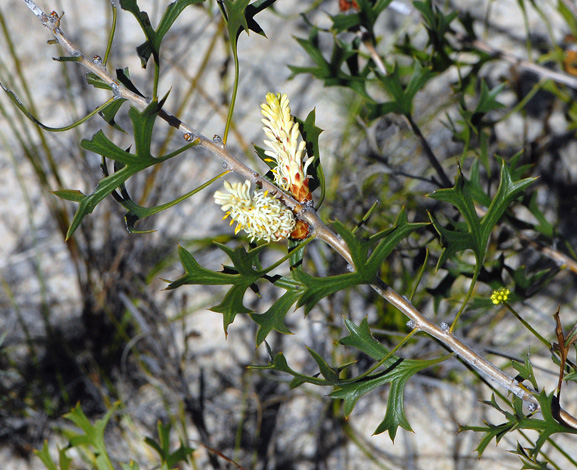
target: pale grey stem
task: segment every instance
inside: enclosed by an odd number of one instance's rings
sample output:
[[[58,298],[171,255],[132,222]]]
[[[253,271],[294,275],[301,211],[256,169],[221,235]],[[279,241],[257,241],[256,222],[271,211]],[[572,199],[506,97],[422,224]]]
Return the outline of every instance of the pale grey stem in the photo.
[[[42,15],[45,13],[31,0],[24,0],[27,6],[35,15],[41,19],[42,19]]]
[[[277,197],[311,227],[312,235],[324,241],[336,251],[352,266],[354,262],[345,241],[326,226],[312,207],[300,203],[230,154],[224,145],[213,142],[168,112],[161,110],[158,115],[173,126],[185,133],[192,135],[196,143],[224,161],[230,171],[238,173]],[[416,309],[409,300],[399,294],[379,279],[372,287],[376,292],[402,312],[414,322],[414,327],[440,340],[465,361],[481,373],[527,402],[539,406],[537,401],[530,391],[521,386],[518,382],[464,344],[453,335],[431,322]],[[47,16],[32,0],[23,0],[28,7],[53,34],[56,40],[73,56],[79,58],[78,62],[110,85],[117,97],[124,98],[141,108],[147,107],[151,100],[134,93],[115,80],[99,62],[86,59],[84,55],[64,34],[60,27],[60,17],[54,12]],[[561,418],[569,425],[577,429],[577,419],[561,409]]]
[[[523,69],[533,72],[538,75],[557,83],[565,85],[574,89],[577,89],[577,78],[565,73],[558,72],[549,69],[545,67],[523,59],[521,59],[510,53],[496,49],[480,40],[470,41],[471,46],[476,49],[502,59]],[[467,39],[462,35],[458,34],[457,37],[462,41],[467,42]]]
[[[405,296],[402,296],[384,282],[379,279],[377,283],[371,286],[381,296],[412,320],[414,328],[424,332],[439,340],[471,366],[483,375],[498,384],[526,402],[533,404],[539,410],[539,402],[531,391],[524,387],[515,379],[507,374],[461,341],[448,329],[444,329],[433,323],[420,313]],[[577,418],[560,408],[559,415],[566,425],[577,429]]]

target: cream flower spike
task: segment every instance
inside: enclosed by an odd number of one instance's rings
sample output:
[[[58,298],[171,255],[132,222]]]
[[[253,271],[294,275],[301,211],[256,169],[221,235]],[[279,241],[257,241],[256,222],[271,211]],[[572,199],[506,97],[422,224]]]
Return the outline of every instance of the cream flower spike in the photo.
[[[304,202],[312,199],[308,185],[307,168],[313,162],[313,157],[306,159],[305,142],[299,142],[300,131],[298,126],[292,117],[287,94],[279,94],[267,93],[266,98],[266,103],[261,104],[261,111],[263,115],[264,132],[270,140],[264,140],[264,144],[270,149],[264,153],[278,164],[273,170],[276,184],[285,191],[290,191],[299,202]]]
[[[263,240],[267,242],[275,242],[288,238],[295,227],[296,222],[293,213],[282,202],[262,191],[251,192],[251,184],[248,180],[243,183],[233,183],[223,182],[226,192],[216,191],[214,195],[215,201],[226,213],[223,219],[231,217],[231,225],[236,221],[235,235],[242,229],[248,234],[251,242],[255,240]]]

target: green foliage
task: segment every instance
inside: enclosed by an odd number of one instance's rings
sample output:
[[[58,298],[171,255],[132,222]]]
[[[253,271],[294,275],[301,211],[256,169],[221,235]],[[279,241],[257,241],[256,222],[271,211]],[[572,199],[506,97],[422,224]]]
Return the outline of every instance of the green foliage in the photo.
[[[71,470],[72,459],[67,455],[67,451],[74,447],[80,449],[87,463],[96,470],[114,470],[116,467],[110,455],[106,441],[105,430],[111,418],[120,409],[118,403],[107,411],[103,418],[96,420],[94,424],[87,418],[79,404],[69,413],[64,416],[80,429],[81,433],[70,431],[65,432],[69,440],[68,448],[59,449],[59,457],[58,464],[51,458],[47,442],[36,454],[48,470]],[[157,452],[160,458],[160,470],[176,470],[181,462],[187,462],[194,449],[187,446],[181,441],[179,449],[170,451],[170,438],[171,424],[164,425],[159,422],[157,427],[159,442],[150,437],[145,438],[144,442]],[[123,470],[140,470],[140,465],[132,459],[129,463],[119,462]]]
[[[408,223],[406,214],[403,210],[399,215],[393,228],[380,232],[365,240],[360,239],[344,225],[337,221],[333,222],[333,227],[346,243],[350,251],[354,264],[354,271],[350,273],[321,278],[316,278],[300,270],[294,271],[294,276],[305,288],[297,306],[305,306],[305,313],[307,313],[323,298],[350,287],[363,284],[373,284],[376,280],[380,267],[399,243],[409,236],[412,232],[428,224],[421,223]]]
[[[284,322],[286,316],[301,296],[300,284],[295,283],[295,289],[287,290],[268,310],[261,314],[251,314],[252,320],[260,326],[255,338],[257,346],[261,345],[266,338],[273,330],[283,334],[292,334]]]
[[[254,19],[255,15],[274,4],[276,0],[258,0],[249,5],[250,0],[225,0],[219,3],[223,16],[225,20],[232,54],[234,63],[234,81],[230,106],[227,117],[225,130],[222,139],[226,144],[231,124],[237,96],[240,70],[238,51],[238,41],[240,34],[244,31],[249,34],[250,29],[261,35],[266,36],[259,24]]]
[[[225,333],[237,314],[248,313],[252,311],[243,305],[243,300],[246,290],[250,288],[258,292],[255,282],[264,277],[270,269],[262,270],[258,257],[265,245],[258,247],[247,252],[244,247],[239,247],[234,250],[218,243],[218,247],[228,255],[233,263],[233,267],[224,267],[223,272],[214,272],[199,265],[191,254],[183,248],[179,246],[179,257],[187,274],[169,284],[167,289],[175,289],[183,285],[191,284],[212,285],[232,285],[220,304],[210,309],[223,314],[223,324]]]
[[[146,38],[145,42],[137,47],[137,53],[141,60],[142,67],[145,68],[150,57],[152,55],[157,65],[160,65],[160,49],[163,38],[170,29],[178,17],[184,10],[188,6],[204,2],[204,0],[176,0],[168,5],[156,29],[152,27],[151,22],[147,13],[140,10],[136,0],[120,0],[120,4],[123,9],[132,13],[138,22]]]
[[[427,367],[431,367],[443,361],[448,357],[442,357],[430,360],[410,360],[394,356],[379,342],[372,335],[368,323],[365,318],[360,325],[355,325],[351,320],[345,320],[346,327],[350,334],[339,341],[342,345],[354,348],[374,359],[378,363],[368,371],[353,378],[340,378],[341,372],[348,369],[350,364],[334,367],[330,366],[323,357],[311,349],[307,350],[318,365],[321,378],[301,374],[289,367],[285,357],[282,353],[276,354],[268,366],[251,366],[256,369],[271,369],[293,375],[292,388],[307,383],[321,386],[331,386],[335,390],[329,395],[333,398],[343,400],[345,416],[349,416],[358,400],[364,395],[377,388],[390,384],[386,413],[384,419],[374,432],[378,434],[387,431],[393,441],[399,427],[412,431],[404,410],[404,392],[405,386],[410,377]]]
[[[416,94],[423,89],[427,82],[431,80],[435,74],[430,68],[424,68],[416,61],[412,75],[409,81],[405,86],[402,82],[402,78],[399,67],[395,67],[389,75],[381,75],[379,78],[392,101],[381,103],[371,103],[367,105],[368,113],[367,118],[371,120],[384,116],[389,113],[394,113],[409,116],[413,114],[413,101]]]
[[[181,440],[179,449],[171,452],[170,445],[170,437],[171,425],[169,424],[165,425],[158,421],[157,430],[159,438],[158,442],[154,439],[150,437],[145,438],[145,442],[157,452],[161,460],[161,470],[170,470],[178,467],[176,466],[181,462],[187,462],[190,455],[194,452],[193,448],[189,447]]]
[[[57,196],[80,203],[78,208],[68,231],[66,238],[70,238],[79,226],[86,215],[92,213],[96,206],[116,189],[123,186],[130,177],[149,167],[159,164],[176,156],[194,146],[197,142],[192,142],[169,154],[157,157],[152,155],[151,150],[154,123],[164,101],[160,102],[153,101],[142,113],[132,106],[129,112],[129,116],[132,122],[134,131],[135,150],[134,154],[122,149],[112,142],[102,131],[98,131],[90,140],[84,140],[80,143],[84,149],[94,152],[115,161],[115,171],[112,175],[108,175],[100,181],[94,192],[88,195],[72,190],[65,190],[53,191]],[[140,211],[139,218],[151,214]],[[137,207],[132,207],[133,213]]]
[[[480,193],[471,188],[471,183],[459,172],[455,186],[448,189],[440,189],[429,195],[431,198],[452,204],[457,208],[465,223],[460,222],[455,224],[443,225],[433,217],[431,217],[433,225],[439,234],[443,252],[437,263],[437,270],[441,267],[450,259],[454,259],[456,254],[466,250],[473,251],[475,258],[475,266],[470,287],[457,318],[465,307],[467,302],[472,294],[486,257],[490,237],[495,227],[515,198],[519,197],[537,178],[527,178],[513,182],[511,170],[503,161],[501,165],[501,176],[499,186],[485,214],[481,217],[477,216],[474,200],[474,195]]]
[[[69,433],[70,447],[76,447],[93,448],[91,460],[96,467],[100,470],[113,470],[113,466],[107,451],[104,432],[107,425],[114,412],[116,411],[116,407],[110,408],[102,419],[97,420],[93,425],[89,420],[78,404],[71,412],[64,416],[78,426],[83,433]]]
[[[376,434],[388,431],[390,438],[394,441],[399,426],[407,430],[412,430],[404,412],[404,388],[410,377],[422,370],[440,363],[445,360],[447,356],[429,360],[415,360],[403,359],[390,355],[386,348],[372,336],[366,319],[358,326],[346,319],[345,323],[350,335],[340,340],[341,344],[354,347],[376,360],[384,371],[360,377],[348,383],[341,385],[330,395],[334,398],[340,398],[344,400],[345,415],[349,415],[359,398],[370,391],[385,384],[391,384],[388,397],[386,415],[375,431]]]
[[[88,419],[78,404],[72,411],[64,416],[74,423],[83,433],[71,432],[68,433],[69,443],[69,448],[74,447],[78,447],[84,450],[91,465],[97,470],[114,470],[113,464],[109,456],[105,440],[104,432],[107,425],[114,412],[117,411],[118,405],[109,409],[103,418],[92,424]],[[44,446],[37,454],[48,470],[70,470],[70,465],[72,460],[66,455],[66,450],[62,449],[59,450],[59,464],[57,465],[51,458],[46,442]]]
[[[59,449],[58,452],[59,457],[58,464],[54,462],[50,455],[48,443],[46,440],[41,450],[36,452],[36,454],[45,466],[47,470],[70,470],[70,465],[72,460],[66,454],[66,449]]]
[[[538,419],[531,415],[525,415],[523,408],[523,401],[516,397],[513,400],[512,410],[508,411],[499,406],[494,396],[490,401],[483,402],[504,415],[507,421],[499,425],[473,426],[460,426],[461,431],[472,431],[484,433],[477,450],[480,457],[494,438],[497,443],[512,430],[533,430],[538,432],[539,436],[532,447],[523,449],[522,457],[528,458],[537,464],[536,459],[543,446],[553,434],[563,433],[577,434],[577,430],[561,423],[554,416],[554,410],[559,407],[555,402],[555,395],[543,391],[536,396],[544,419]]]
[[[380,0],[373,2],[366,0],[361,0],[357,2],[359,6],[359,11],[353,13],[336,15],[331,18],[333,22],[333,30],[338,33],[357,29],[361,27],[366,28],[369,33],[373,34],[375,24],[381,14],[390,4],[392,0]]]
[[[397,245],[414,231],[426,225],[422,223],[408,223],[405,212],[401,212],[394,227],[376,234],[366,240],[362,240],[357,237],[340,222],[333,222],[334,228],[345,241],[351,251],[354,263],[355,271],[350,273],[327,277],[315,277],[298,268],[292,271],[293,279],[276,276],[271,277],[267,274],[281,263],[279,262],[263,270],[259,257],[266,245],[261,245],[248,251],[243,246],[232,249],[216,242],[217,247],[226,253],[234,266],[225,266],[221,272],[214,272],[201,266],[187,250],[179,246],[179,256],[187,274],[170,283],[167,289],[175,289],[185,285],[233,285],[220,303],[210,309],[216,312],[222,313],[225,333],[237,314],[254,313],[243,304],[244,295],[248,289],[258,293],[257,281],[263,279],[287,290],[265,313],[252,315],[252,319],[260,326],[256,340],[257,345],[261,344],[272,329],[282,333],[290,333],[284,323],[284,319],[293,304],[304,307],[306,315],[322,299],[339,291],[361,284],[370,284],[375,282],[380,267]]]
[[[431,198],[449,203],[455,206],[465,221],[466,225],[452,229],[442,226],[438,221],[431,219],[435,228],[439,233],[444,250],[437,264],[437,268],[441,267],[446,261],[457,253],[468,249],[472,250],[476,259],[476,271],[479,272],[486,254],[489,238],[495,227],[513,200],[519,197],[537,178],[528,178],[518,181],[513,181],[509,167],[503,161],[501,167],[501,177],[499,186],[485,214],[481,218],[477,216],[470,182],[460,172],[454,187],[449,189],[440,189],[429,195]]]
[[[446,15],[438,8],[434,5],[432,0],[418,1],[413,2],[414,7],[421,13],[429,38],[429,45],[432,46],[431,61],[437,71],[441,72],[453,65],[453,60],[449,57],[453,49],[447,39],[448,33],[452,32],[451,24],[458,14],[457,11],[453,11]]]
[[[358,55],[358,51],[351,45],[335,41],[331,55],[330,60],[325,59],[323,53],[319,47],[319,29],[314,27],[310,31],[308,39],[296,38],[299,43],[312,59],[316,66],[312,67],[289,66],[292,72],[293,77],[299,74],[311,74],[316,78],[322,81],[325,86],[340,86],[349,88],[365,98],[370,98],[366,90],[366,81],[370,70],[367,66],[361,71],[351,70],[352,59]],[[344,70],[344,65],[347,65],[348,70]]]

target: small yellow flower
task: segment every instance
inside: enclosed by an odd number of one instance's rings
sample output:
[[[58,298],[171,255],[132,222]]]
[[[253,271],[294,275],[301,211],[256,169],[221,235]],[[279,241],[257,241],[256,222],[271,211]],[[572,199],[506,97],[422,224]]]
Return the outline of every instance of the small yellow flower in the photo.
[[[296,221],[292,212],[279,200],[262,191],[251,191],[250,180],[243,183],[223,183],[227,192],[216,191],[214,195],[215,203],[222,205],[221,209],[226,212],[224,219],[231,216],[231,225],[236,221],[235,235],[242,229],[248,234],[251,242],[255,240],[264,240],[268,242],[275,242],[287,238],[295,228]]]
[[[314,159],[313,157],[306,158],[306,144],[302,139],[299,143],[300,132],[299,127],[292,117],[287,95],[268,93],[266,97],[266,103],[261,104],[261,111],[263,115],[264,132],[270,140],[264,140],[265,145],[270,148],[264,152],[271,160],[276,162],[277,166],[273,170],[276,184],[285,191],[289,191],[301,203],[312,199],[308,185],[307,169]]]
[[[503,303],[507,301],[509,297],[510,293],[510,289],[503,287],[500,288],[496,290],[494,290],[490,298],[493,303],[493,304],[498,305]]]

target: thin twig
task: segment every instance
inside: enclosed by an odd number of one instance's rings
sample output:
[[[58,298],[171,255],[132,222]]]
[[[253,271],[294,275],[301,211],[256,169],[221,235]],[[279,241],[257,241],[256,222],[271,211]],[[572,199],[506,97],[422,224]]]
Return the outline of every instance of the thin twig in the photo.
[[[437,173],[437,174],[441,180],[441,184],[437,183],[441,187],[449,188],[453,186],[453,184],[445,172],[425,137],[422,133],[419,127],[413,119],[411,115],[403,115],[413,132],[419,139],[427,157],[430,163]]]
[[[452,183],[440,163],[425,137],[422,133],[419,127],[413,119],[411,115],[403,115],[403,118],[420,141],[429,162],[435,170],[441,181],[440,183],[434,180],[433,180],[438,186],[448,188],[452,186]],[[370,40],[366,39],[363,43],[365,47],[369,52],[370,57],[376,65],[378,70],[383,76],[387,76],[387,71],[383,61]]]
[[[538,75],[557,83],[562,84],[577,89],[577,77],[564,73],[555,71],[527,60],[521,59],[511,53],[497,49],[490,45],[478,39],[471,39],[460,33],[455,33],[455,37],[460,41],[479,51],[486,53],[496,58],[502,59],[522,69],[533,72]]]
[[[327,227],[312,207],[300,203],[237,159],[219,142],[213,142],[168,112],[161,110],[158,115],[172,126],[192,136],[199,146],[204,148],[225,162],[229,170],[238,173],[254,183],[264,188],[277,197],[311,227],[312,235],[324,241],[334,249],[352,266],[353,262],[350,251],[344,240]],[[430,321],[412,305],[408,299],[398,293],[380,279],[371,287],[386,300],[406,315],[412,322],[413,328],[427,333],[440,341],[478,371],[525,401],[532,404],[538,409],[539,403],[531,391],[524,387],[516,380],[504,372],[456,338],[448,329],[438,326]],[[32,0],[23,0],[41,21],[44,26],[50,29],[56,40],[74,57],[79,57],[77,61],[112,87],[115,97],[124,98],[141,108],[145,108],[151,101],[134,93],[127,89],[110,75],[102,65],[86,59],[82,53],[64,34],[60,27],[60,17],[54,12],[47,16]],[[564,422],[573,428],[577,428],[577,419],[561,409],[560,415]]]

